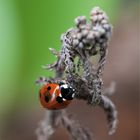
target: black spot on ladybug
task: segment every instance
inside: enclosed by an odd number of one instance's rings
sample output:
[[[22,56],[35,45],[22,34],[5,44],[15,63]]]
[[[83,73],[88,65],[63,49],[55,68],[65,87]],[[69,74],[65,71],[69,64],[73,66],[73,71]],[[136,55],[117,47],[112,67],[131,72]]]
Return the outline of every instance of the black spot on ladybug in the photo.
[[[59,96],[56,98],[56,100],[58,103],[62,103],[63,102],[63,98]]]
[[[45,100],[48,104],[49,100],[49,97],[47,96],[45,96]]]
[[[47,90],[51,90],[51,87],[49,86],[48,85]]]

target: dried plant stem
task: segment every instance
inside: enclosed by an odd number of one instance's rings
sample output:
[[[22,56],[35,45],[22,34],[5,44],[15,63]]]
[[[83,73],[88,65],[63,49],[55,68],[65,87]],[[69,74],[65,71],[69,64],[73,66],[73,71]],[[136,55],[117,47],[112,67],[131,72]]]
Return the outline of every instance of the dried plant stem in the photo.
[[[50,136],[51,137],[55,131],[55,129],[59,126],[60,118],[61,111],[47,111],[45,117],[40,123],[38,129],[36,131],[36,135],[37,133],[38,140],[49,140]]]
[[[92,136],[90,131],[86,128],[81,126],[78,120],[77,122],[75,119],[74,120],[72,116],[67,114],[64,112],[62,116],[62,120],[61,120],[63,125],[67,130],[69,132],[69,136],[70,135],[72,140],[92,140]]]
[[[109,129],[109,133],[110,135],[114,133],[116,129],[117,123],[117,112],[115,106],[111,100],[104,95],[111,95],[114,91],[115,85],[103,90],[103,83],[102,76],[108,50],[107,46],[111,36],[112,31],[112,27],[108,20],[108,18],[104,11],[102,11],[99,7],[95,7],[91,12],[90,16],[90,20],[91,21],[87,22],[86,17],[82,16],[76,18],[75,21],[76,27],[69,29],[66,33],[61,36],[62,47],[60,52],[56,52],[54,49],[50,48],[50,51],[57,57],[57,61],[53,64],[43,67],[46,69],[54,70],[57,77],[48,79],[48,78],[41,77],[37,82],[42,84],[51,83],[59,83],[63,81],[68,84],[75,89],[75,98],[85,100],[90,105],[94,106],[98,105],[106,112]],[[72,140],[92,140],[92,136],[90,132],[86,128],[81,126],[79,122],[75,120],[72,116],[67,114],[66,110],[51,111],[47,111],[45,117],[43,121],[41,121],[40,125],[36,132],[37,134],[38,140],[48,140],[54,133],[60,124],[67,130]],[[97,65],[92,62],[93,58],[92,57],[98,55],[101,57],[97,61]],[[78,62],[74,60],[77,56]],[[82,70],[82,72],[79,71]]]

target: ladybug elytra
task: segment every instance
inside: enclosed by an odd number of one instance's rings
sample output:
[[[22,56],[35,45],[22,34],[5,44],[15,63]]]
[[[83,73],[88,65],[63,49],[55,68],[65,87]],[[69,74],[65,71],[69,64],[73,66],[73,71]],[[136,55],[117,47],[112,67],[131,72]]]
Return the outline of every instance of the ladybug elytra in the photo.
[[[74,89],[70,86],[67,84],[63,83],[59,84],[54,83],[50,83],[45,85],[40,89],[39,96],[40,102],[43,107],[48,109],[50,110],[54,110],[61,109],[65,108],[70,104],[74,97]]]

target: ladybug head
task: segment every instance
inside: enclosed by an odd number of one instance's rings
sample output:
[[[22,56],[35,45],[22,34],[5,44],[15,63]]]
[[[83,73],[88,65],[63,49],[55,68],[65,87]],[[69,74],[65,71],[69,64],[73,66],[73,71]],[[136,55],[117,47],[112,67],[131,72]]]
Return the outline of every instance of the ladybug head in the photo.
[[[72,100],[73,99],[75,94],[74,93],[75,90],[70,86],[68,84],[64,83],[60,83],[60,90],[62,97],[63,98],[67,100]]]

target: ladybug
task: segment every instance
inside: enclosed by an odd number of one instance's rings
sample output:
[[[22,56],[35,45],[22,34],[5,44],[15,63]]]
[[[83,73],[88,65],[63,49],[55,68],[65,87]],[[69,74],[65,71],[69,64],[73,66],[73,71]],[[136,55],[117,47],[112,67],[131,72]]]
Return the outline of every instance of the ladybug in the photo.
[[[40,89],[39,94],[39,96],[40,102],[43,107],[48,109],[51,110],[56,110],[65,108],[70,104],[73,99],[75,94],[74,93],[74,89],[72,87],[65,83],[55,84],[57,83],[50,83],[45,85]]]

